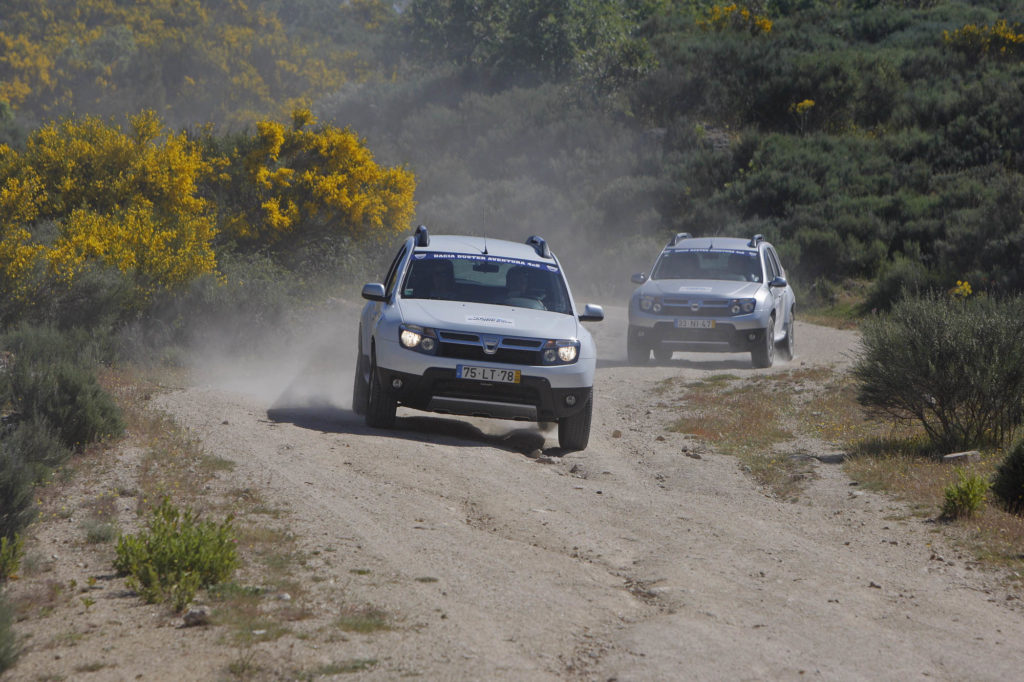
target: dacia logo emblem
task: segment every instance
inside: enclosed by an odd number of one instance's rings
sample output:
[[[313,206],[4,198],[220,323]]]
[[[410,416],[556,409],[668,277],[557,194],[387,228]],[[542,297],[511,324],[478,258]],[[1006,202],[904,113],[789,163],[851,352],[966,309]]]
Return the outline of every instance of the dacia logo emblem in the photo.
[[[496,336],[482,336],[482,342],[484,353],[488,355],[494,355],[498,350],[500,339]]]
[[[701,304],[699,301],[695,301],[690,304],[690,308],[693,312],[697,312],[700,308]]]

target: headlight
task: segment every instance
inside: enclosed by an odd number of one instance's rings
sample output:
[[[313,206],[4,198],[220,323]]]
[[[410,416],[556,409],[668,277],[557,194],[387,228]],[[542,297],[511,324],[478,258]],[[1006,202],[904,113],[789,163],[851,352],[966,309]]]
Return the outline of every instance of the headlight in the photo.
[[[747,314],[753,312],[756,306],[756,299],[736,299],[731,302],[730,311],[732,315]]]
[[[571,340],[548,340],[542,350],[542,360],[544,364],[570,364],[577,360],[579,352],[579,342]]]
[[[436,350],[437,346],[437,342],[434,330],[411,325],[405,326],[404,324],[400,329],[399,338],[401,345],[405,348],[412,350],[429,354],[433,354]]]
[[[652,307],[652,311],[655,313],[660,313],[662,310],[662,303],[655,301]]]
[[[639,300],[639,308],[644,311],[650,311],[654,303],[654,299],[650,297],[641,297]]]
[[[400,341],[403,346],[410,349],[414,348],[419,345],[422,339],[422,335],[419,333],[410,329],[403,329],[400,333]]]

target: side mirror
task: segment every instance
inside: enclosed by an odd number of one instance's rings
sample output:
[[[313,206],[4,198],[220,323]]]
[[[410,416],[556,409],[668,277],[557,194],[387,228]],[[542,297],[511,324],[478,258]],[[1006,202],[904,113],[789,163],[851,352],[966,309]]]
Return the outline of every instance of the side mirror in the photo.
[[[591,304],[586,304],[583,312],[579,316],[579,320],[583,322],[591,322],[602,321],[604,318],[603,308],[599,305]]]
[[[632,283],[639,284],[644,284],[647,280],[647,275],[644,273],[635,273],[630,278]]]
[[[783,288],[787,286],[787,280],[781,276],[777,276],[769,282],[769,287],[774,288]]]
[[[373,301],[386,301],[387,297],[384,285],[380,283],[366,283],[362,290],[362,298]]]

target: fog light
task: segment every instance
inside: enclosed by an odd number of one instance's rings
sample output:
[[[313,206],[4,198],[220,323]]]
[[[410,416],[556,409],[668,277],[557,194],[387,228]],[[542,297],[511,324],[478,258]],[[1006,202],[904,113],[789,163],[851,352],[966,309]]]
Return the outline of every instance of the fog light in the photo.
[[[576,396],[572,394],[565,395],[565,404],[570,407],[574,406],[576,404],[577,400]]]
[[[748,341],[749,341],[753,342],[756,338],[757,337],[756,333],[752,332],[748,334]]]
[[[403,381],[400,377],[396,377],[392,379],[391,385],[393,389],[398,390],[403,387]]]

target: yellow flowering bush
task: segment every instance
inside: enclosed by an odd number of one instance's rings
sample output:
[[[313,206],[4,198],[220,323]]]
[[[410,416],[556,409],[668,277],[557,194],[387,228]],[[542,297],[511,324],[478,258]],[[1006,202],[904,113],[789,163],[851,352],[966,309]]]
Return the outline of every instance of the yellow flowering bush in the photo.
[[[160,100],[166,103],[165,114],[177,120],[198,117],[245,125],[268,113],[285,116],[296,99],[334,91],[351,79],[373,77],[366,57],[331,40],[331,31],[295,34],[296,10],[285,3],[183,0],[148,0],[144,2],[117,2],[110,0],[4,0],[0,28],[0,101],[8,101],[14,109],[50,114],[67,111],[126,111],[121,103]],[[367,33],[380,32],[393,11],[380,0],[347,1],[317,8],[325,26],[358,25]],[[153,74],[143,82],[138,73]]]
[[[227,234],[242,240],[261,244],[325,233],[362,237],[389,234],[406,230],[413,217],[415,181],[412,173],[404,168],[384,167],[376,163],[371,152],[351,130],[319,125],[308,109],[295,109],[290,127],[271,121],[261,121],[244,148],[235,150],[217,164],[227,169],[215,177],[226,214],[223,220]]]
[[[1021,59],[1024,55],[1024,35],[1019,24],[1009,25],[1004,19],[991,26],[969,24],[955,31],[944,31],[944,41],[953,48],[975,58],[988,57]]]
[[[771,20],[767,17],[755,14],[745,7],[741,7],[736,3],[724,6],[713,4],[706,19],[697,19],[697,26],[706,31],[722,32],[727,31],[747,32],[753,35],[762,35],[771,33],[773,25]]]
[[[196,144],[182,134],[169,134],[155,113],[147,112],[131,117],[126,131],[92,117],[50,123],[31,134],[22,155],[4,147],[0,151],[0,275],[10,293],[25,292],[30,273],[37,263],[47,264],[58,280],[68,285],[89,264],[118,270],[134,282],[143,300],[159,288],[172,288],[214,270],[216,265],[212,245],[216,219],[207,199],[200,196],[199,180],[211,171]],[[40,221],[56,225],[56,236],[37,235]]]
[[[971,295],[973,291],[968,281],[957,280],[956,286],[949,290],[949,295],[954,299],[965,299]]]

